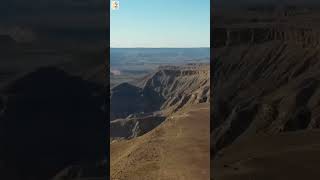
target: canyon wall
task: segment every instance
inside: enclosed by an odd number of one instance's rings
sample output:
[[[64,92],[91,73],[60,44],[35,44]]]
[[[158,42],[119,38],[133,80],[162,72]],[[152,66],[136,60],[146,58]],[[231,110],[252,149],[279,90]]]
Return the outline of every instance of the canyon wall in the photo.
[[[217,27],[213,29],[214,38],[213,39],[214,43],[213,44],[214,48],[217,48],[225,46],[233,46],[243,44],[252,44],[263,43],[269,41],[277,40],[282,41],[287,41],[291,43],[295,43],[300,44],[304,46],[312,44],[313,45],[319,45],[320,35],[320,31],[316,31],[311,28],[300,26],[294,26],[283,24],[278,25],[262,26],[263,27],[255,26],[250,27],[250,25],[241,27]]]

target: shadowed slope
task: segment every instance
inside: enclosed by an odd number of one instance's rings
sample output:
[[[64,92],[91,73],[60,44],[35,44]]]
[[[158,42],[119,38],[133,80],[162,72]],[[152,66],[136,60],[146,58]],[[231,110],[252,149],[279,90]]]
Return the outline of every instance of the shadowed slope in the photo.
[[[102,87],[77,77],[71,76],[60,70],[48,67],[40,69],[23,77],[12,84],[7,91],[8,96],[1,119],[1,128],[3,129],[1,142],[4,152],[0,154],[6,164],[4,168],[9,170],[5,179],[11,178],[12,174],[18,177],[15,179],[32,180],[42,180],[51,178],[59,171],[73,164],[79,164],[92,163],[102,160],[106,154],[107,146],[106,116],[102,110],[104,96],[97,94]]]

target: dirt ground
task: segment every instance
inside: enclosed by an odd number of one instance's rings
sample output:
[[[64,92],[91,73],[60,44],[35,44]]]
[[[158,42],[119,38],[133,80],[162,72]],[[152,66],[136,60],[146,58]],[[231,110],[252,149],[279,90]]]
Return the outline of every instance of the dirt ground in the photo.
[[[111,143],[111,180],[190,180],[210,180],[210,111],[209,104],[199,104],[183,109],[169,117],[166,121],[150,132],[140,137],[130,140],[115,142]]]

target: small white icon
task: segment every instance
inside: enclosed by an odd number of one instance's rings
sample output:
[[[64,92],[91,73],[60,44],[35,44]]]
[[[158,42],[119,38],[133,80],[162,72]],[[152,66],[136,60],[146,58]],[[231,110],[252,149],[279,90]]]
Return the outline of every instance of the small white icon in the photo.
[[[117,0],[112,0],[112,5],[111,3],[112,9],[113,10],[119,10],[119,1]]]

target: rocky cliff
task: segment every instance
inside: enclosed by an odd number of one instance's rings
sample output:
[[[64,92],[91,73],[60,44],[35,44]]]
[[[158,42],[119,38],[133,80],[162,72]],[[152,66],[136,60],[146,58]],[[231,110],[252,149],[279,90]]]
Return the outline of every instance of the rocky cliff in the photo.
[[[111,91],[111,133],[111,137],[133,137],[144,134],[155,127],[163,121],[168,114],[175,112],[184,107],[193,104],[209,102],[210,87],[209,74],[209,65],[203,64],[188,64],[190,65],[176,66],[167,66],[159,67],[159,69],[141,80],[134,85],[126,83],[121,84],[115,87]]]

